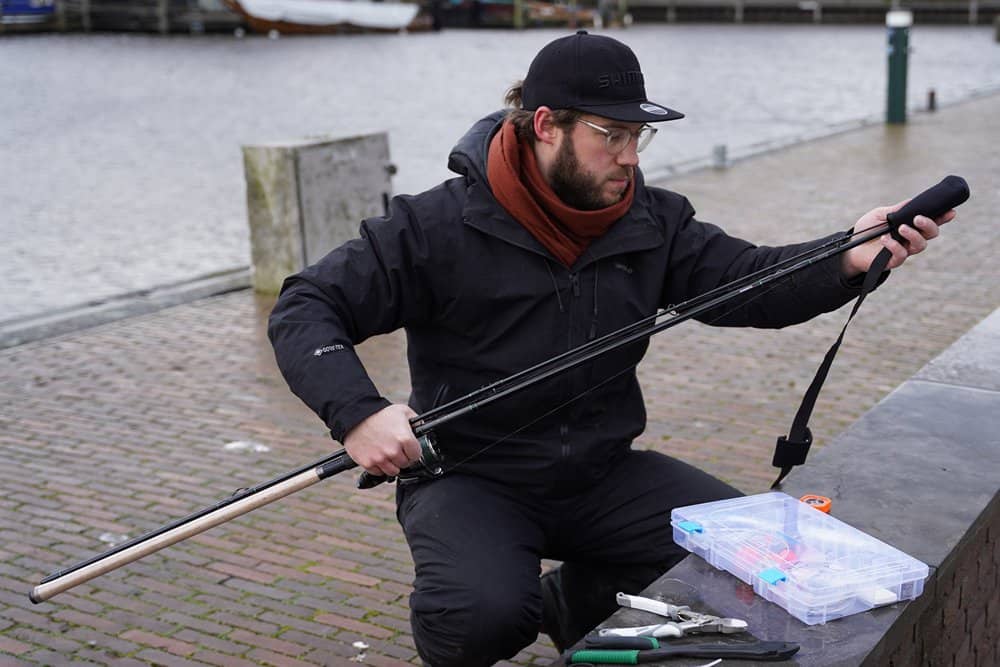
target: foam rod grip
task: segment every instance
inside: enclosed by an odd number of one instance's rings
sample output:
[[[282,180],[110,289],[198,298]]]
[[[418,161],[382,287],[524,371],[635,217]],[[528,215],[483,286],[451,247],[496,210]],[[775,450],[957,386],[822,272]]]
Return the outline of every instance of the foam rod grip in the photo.
[[[917,195],[899,210],[888,215],[887,219],[891,227],[893,237],[902,242],[903,240],[897,233],[898,226],[905,224],[912,226],[914,218],[919,214],[934,219],[965,202],[970,197],[970,191],[967,182],[961,176],[949,175],[936,185]]]

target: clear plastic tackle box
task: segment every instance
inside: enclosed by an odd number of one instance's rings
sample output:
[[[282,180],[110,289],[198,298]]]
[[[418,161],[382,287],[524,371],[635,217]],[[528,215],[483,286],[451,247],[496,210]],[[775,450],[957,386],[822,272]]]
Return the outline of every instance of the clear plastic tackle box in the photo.
[[[725,570],[752,586],[758,595],[777,604],[806,624],[816,624],[919,596],[929,572],[927,565],[815,508],[784,493],[772,492],[762,494],[683,507],[672,510],[671,519],[674,541],[717,568]]]

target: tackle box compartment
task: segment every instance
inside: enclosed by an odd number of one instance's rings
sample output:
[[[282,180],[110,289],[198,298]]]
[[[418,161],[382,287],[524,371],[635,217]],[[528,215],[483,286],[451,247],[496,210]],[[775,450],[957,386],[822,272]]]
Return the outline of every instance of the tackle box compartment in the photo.
[[[782,607],[791,615],[810,626],[919,596],[929,572],[928,566],[893,547],[787,494],[771,492],[761,494],[677,508],[671,514],[673,537],[677,544],[704,559],[716,568],[725,570],[752,586],[757,595]]]

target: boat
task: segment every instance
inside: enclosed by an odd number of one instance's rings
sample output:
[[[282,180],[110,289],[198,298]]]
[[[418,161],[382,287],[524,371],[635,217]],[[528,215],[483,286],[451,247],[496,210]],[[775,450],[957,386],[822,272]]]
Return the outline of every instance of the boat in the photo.
[[[475,27],[492,28],[515,27],[515,0],[439,0],[441,23],[446,27]],[[520,0],[521,22],[522,27],[573,28],[584,28],[598,26],[601,20],[597,10],[561,0],[554,1],[544,0]]]
[[[429,28],[427,17],[418,16],[419,4],[404,2],[373,2],[369,0],[222,0],[224,4],[244,18],[251,30],[262,33],[271,34],[275,31],[282,34],[370,32],[398,32],[404,30],[421,30]]]
[[[9,25],[18,25],[40,23],[53,19],[55,8],[55,0],[0,0],[0,24]]]

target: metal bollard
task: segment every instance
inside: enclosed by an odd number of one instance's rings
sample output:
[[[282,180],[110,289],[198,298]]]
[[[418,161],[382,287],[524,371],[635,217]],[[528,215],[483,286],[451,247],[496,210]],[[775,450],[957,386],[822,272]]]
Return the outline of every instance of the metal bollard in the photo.
[[[909,29],[912,24],[912,12],[907,10],[892,10],[886,14],[886,23],[888,30],[888,86],[886,122],[892,124],[901,124],[906,122],[906,98],[908,51],[908,37]]]
[[[928,90],[927,103],[927,111],[932,112],[936,111],[936,90],[932,88]]]

